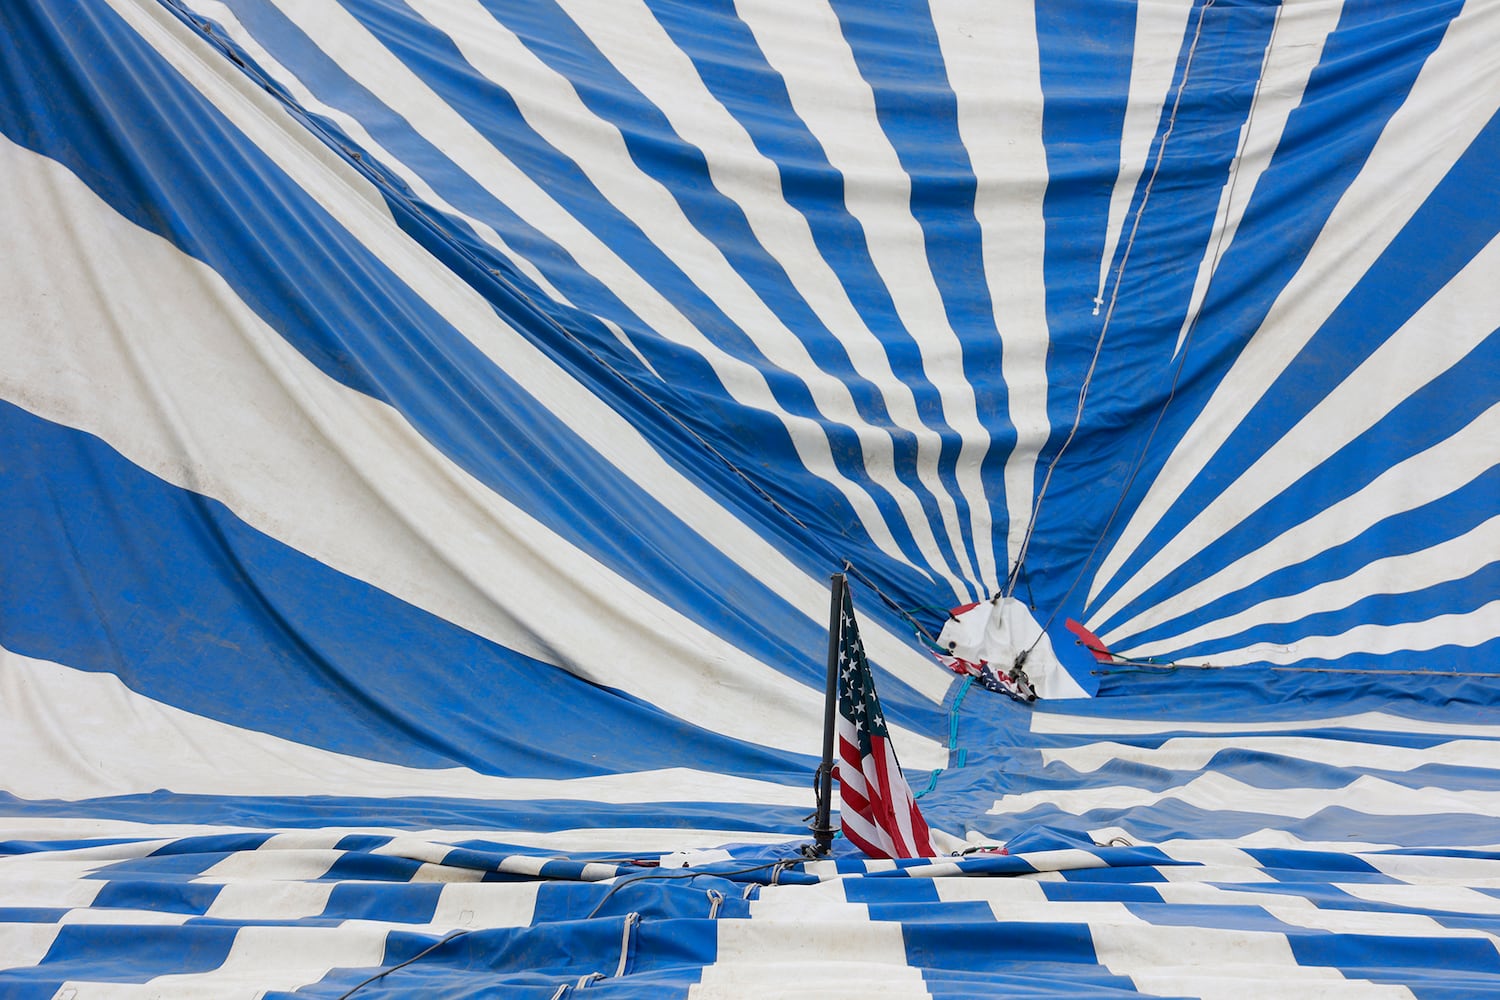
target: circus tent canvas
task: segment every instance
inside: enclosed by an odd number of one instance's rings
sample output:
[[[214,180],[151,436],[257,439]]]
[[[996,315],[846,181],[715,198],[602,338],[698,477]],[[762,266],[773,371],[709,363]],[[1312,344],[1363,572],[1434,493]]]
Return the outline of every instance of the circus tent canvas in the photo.
[[[1474,996],[1500,985],[1500,660],[1500,6],[1453,0],[892,0],[14,0],[0,9],[0,994],[17,997],[739,995]],[[803,858],[821,736],[830,575],[848,574],[885,721],[939,857],[874,861],[840,838],[830,859]],[[1014,700],[955,669],[938,635],[963,607],[1007,609],[1000,673],[1023,645],[1039,701]]]

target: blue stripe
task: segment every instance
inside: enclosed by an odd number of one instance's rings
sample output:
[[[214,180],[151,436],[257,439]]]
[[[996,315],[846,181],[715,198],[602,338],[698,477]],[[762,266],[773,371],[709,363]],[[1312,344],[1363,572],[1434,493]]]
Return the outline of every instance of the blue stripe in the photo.
[[[441,883],[399,884],[352,883],[335,886],[322,913],[324,917],[343,919],[364,919],[414,923],[428,923],[433,919],[443,887]]]
[[[112,878],[102,886],[90,905],[94,909],[126,909],[198,915],[206,914],[224,887],[220,884],[161,880],[152,876],[141,879]]]
[[[795,758],[726,739],[481,638],[341,574],[245,525],[218,502],[171,486],[133,466],[97,439],[41,420],[0,401],[0,431],[12,459],[28,458],[0,482],[0,510],[6,523],[25,526],[0,553],[0,643],[15,652],[84,670],[113,672],[134,692],[209,718],[331,750],[419,767],[469,766],[483,773],[564,777],[671,766],[693,758],[709,769],[751,774],[801,772]],[[650,734],[650,739],[620,741],[618,732]],[[553,734],[545,743],[531,736],[539,726]]]
[[[1368,978],[1375,981],[1402,982],[1405,978],[1392,976],[1389,970],[1416,967],[1463,970],[1470,975],[1480,973],[1491,976],[1500,971],[1500,957],[1491,943],[1483,938],[1427,937],[1341,933],[1304,933],[1288,937],[1298,964],[1338,967],[1349,978]]]
[[[1017,963],[1026,962],[1039,973],[1063,973],[1066,966],[1097,963],[1087,924],[1057,922],[1041,924],[1011,923],[1002,921],[991,923],[925,923],[903,926],[907,963],[918,967],[957,971],[986,971],[1003,972]],[[962,950],[951,947],[955,937],[961,937],[967,944]],[[1070,967],[1066,974],[1075,974]]]
[[[806,218],[819,253],[839,278],[866,327],[877,334],[893,369],[912,392],[924,424],[948,436],[936,389],[925,374],[918,344],[926,332],[905,330],[887,288],[869,255],[868,235],[846,207],[844,178],[829,162],[821,145],[796,115],[781,76],[766,63],[746,25],[738,19],[729,3],[712,0],[689,8],[647,0],[657,20],[694,63],[694,67],[708,89],[748,132],[757,149],[777,166],[784,201]],[[873,550],[859,553],[860,566],[877,577],[881,586],[909,606],[924,604],[947,588],[919,579]],[[963,517],[969,499],[958,493],[948,464],[957,453],[951,441],[944,444],[940,473]],[[911,477],[907,484],[917,491],[945,553],[949,552],[939,521],[921,484]],[[895,430],[898,452],[913,445],[909,434]],[[808,524],[826,523],[825,517],[814,510]],[[851,526],[831,525],[830,530],[847,534]],[[802,517],[803,503],[792,507]],[[887,524],[900,533],[900,523]],[[905,547],[905,535],[896,535]]]
[[[1043,105],[1042,131],[1048,178],[1043,204],[1045,244],[1043,261],[1049,341],[1047,356],[1047,416],[1052,433],[1036,458],[1035,487],[1039,489],[1048,464],[1066,439],[1100,327],[1089,306],[1095,296],[1127,101],[1135,25],[1136,5],[1118,0],[1103,3],[1063,1],[1036,5],[1035,15]],[[1058,621],[1081,614],[1057,607],[1070,582],[1050,566],[1066,567],[1084,556],[1072,525],[1092,522],[1096,487],[1088,486],[1089,511],[1066,499],[1065,482],[1049,488],[1046,511],[1038,514],[1036,551],[1016,591],[1038,608],[1059,609]],[[1085,466],[1097,468],[1097,456],[1090,456],[1087,438],[1069,453],[1075,458],[1083,452]],[[1071,639],[1053,640],[1056,649],[1071,650]],[[1080,27],[1086,25],[1087,45],[1080,44]],[[1079,661],[1078,675],[1089,669]]]
[[[56,984],[67,979],[77,978],[97,982],[143,983],[168,971],[178,974],[209,972],[221,966],[234,942],[235,928],[206,925],[177,926],[133,925],[84,925],[68,924],[61,927],[52,946],[35,970],[26,970],[39,980],[46,979]]]
[[[429,796],[383,798],[330,795],[261,797],[189,795],[161,792],[64,802],[56,800],[30,801],[0,793],[0,816],[52,819],[90,819],[144,823],[230,825],[255,829],[315,829],[327,827],[379,827],[414,830],[445,829],[550,832],[578,829],[584,816],[589,827],[708,829],[783,834],[790,840],[807,834],[806,807],[752,805],[739,803],[669,800],[614,803],[561,799],[503,801]],[[807,786],[813,764],[798,775],[798,786]],[[95,839],[89,845],[111,842]]]
[[[68,908],[48,907],[6,907],[0,907],[0,924],[58,923],[63,916],[72,911]]]

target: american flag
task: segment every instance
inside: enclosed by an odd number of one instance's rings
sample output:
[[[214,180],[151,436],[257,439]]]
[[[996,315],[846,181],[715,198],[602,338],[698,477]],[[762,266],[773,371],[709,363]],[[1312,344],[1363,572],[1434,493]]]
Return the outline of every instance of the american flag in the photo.
[[[931,857],[936,855],[926,823],[903,776],[887,728],[859,636],[849,590],[844,588],[838,631],[838,712],[837,721],[838,753],[833,770],[841,785],[841,826],[845,836],[871,858]]]

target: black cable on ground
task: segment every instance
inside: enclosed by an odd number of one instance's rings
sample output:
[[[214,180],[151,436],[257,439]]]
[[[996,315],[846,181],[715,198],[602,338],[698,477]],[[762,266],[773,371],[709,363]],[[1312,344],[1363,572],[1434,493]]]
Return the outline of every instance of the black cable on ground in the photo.
[[[361,988],[389,974],[415,962],[448,942],[471,932],[471,929],[458,929],[453,931],[421,952],[398,964],[384,969],[357,984],[339,996],[336,1000],[346,1000]]]

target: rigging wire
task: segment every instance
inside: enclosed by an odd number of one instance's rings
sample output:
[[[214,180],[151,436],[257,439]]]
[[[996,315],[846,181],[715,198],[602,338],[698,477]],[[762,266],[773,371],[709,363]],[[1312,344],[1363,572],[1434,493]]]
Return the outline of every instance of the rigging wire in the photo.
[[[307,112],[269,78],[237,55],[232,40],[214,32],[210,22],[196,17],[180,5],[180,0],[168,0],[178,17],[204,35],[206,41],[232,61],[333,149],[348,155],[352,167],[383,191],[384,196],[405,204],[417,220],[447,244],[450,250],[467,261],[474,269],[507,290],[521,302],[529,303],[531,297],[508,274],[489,266],[464,241],[455,238],[444,223],[424,212],[420,202],[373,165],[373,161],[327,128],[321,120]],[[841,561],[823,539],[740,466],[630,376],[597,351],[586,340],[545,311],[532,308],[531,317],[569,341],[599,367],[662,416],[739,479],[770,508],[797,527],[806,543],[833,563]],[[867,578],[855,571],[855,575],[879,593]],[[881,593],[881,598],[899,613],[900,609]],[[920,626],[908,615],[902,615],[920,630]]]
[[[386,197],[406,205],[416,219],[481,274],[507,290],[522,303],[531,299],[509,274],[489,266],[462,240],[455,239],[444,222],[424,212],[418,199],[389,178],[386,172],[301,106],[255,66],[238,56],[233,41],[213,31],[211,22],[193,16],[178,0],[167,0],[176,14],[187,24],[201,32],[206,41],[224,54],[330,147],[347,155],[351,166],[378,187]],[[872,590],[884,604],[912,626],[917,638],[936,647],[936,638],[914,617],[882,591],[865,573],[837,554],[818,534],[732,459],[628,374],[605,357],[580,335],[543,310],[530,309],[533,319],[568,341],[617,382],[641,400],[749,488],[769,509],[797,528],[799,537],[814,551],[834,563],[842,563],[845,569]]]
[[[1049,462],[1013,565],[1007,577],[1002,596],[1008,598],[1012,596],[1027,553],[1052,476],[1060,459],[1074,439],[1080,426],[1089,390],[1118,301],[1122,277],[1128,262],[1170,139],[1175,129],[1179,106],[1187,85],[1208,10],[1214,5],[1215,0],[1206,0],[1200,11],[1166,129],[1158,145],[1156,155],[1115,274],[1108,305],[1088,368],[1081,383],[1074,418],[1068,434]]]
[[[1178,107],[1186,84],[1208,9],[1216,2],[1207,0],[1200,13],[1167,129],[1162,139],[1115,276],[1109,304],[1079,395],[1074,419],[1067,437],[1050,461],[1013,566],[1007,576],[1003,594],[1011,596],[1019,578],[1054,469],[1077,434],[1087,397],[1117,301],[1122,278],[1169,139],[1175,126]],[[387,196],[408,204],[415,217],[446,240],[451,249],[467,259],[479,271],[506,288],[524,302],[528,297],[507,274],[488,266],[462,241],[452,239],[444,226],[420,210],[412,197],[326,128],[320,120],[308,114],[287,95],[238,57],[231,42],[213,32],[210,24],[189,15],[176,0],[170,0],[182,19],[202,32],[209,41],[302,120],[307,127],[323,136],[332,147],[349,154],[352,166],[384,190]],[[534,317],[561,335],[703,449],[742,482],[769,507],[799,529],[803,538],[814,548],[833,558],[833,552],[822,543],[820,536],[728,456],[572,330],[541,310],[533,310]],[[845,569],[872,590],[878,598],[912,627],[917,637],[937,648],[935,636],[904,608],[886,594],[847,558],[841,560]],[[1139,457],[1130,482],[1140,466]]]
[[[1057,603],[1040,632],[1044,636],[1090,568],[1143,467],[1153,441],[1175,396],[1191,345],[1218,270],[1227,229],[1227,212],[1232,205],[1241,164],[1249,142],[1264,80],[1279,29],[1284,7],[1278,6],[1246,118],[1246,123],[1232,163],[1225,202],[1226,210],[1226,225],[1218,227],[1208,279],[1199,308],[1191,317],[1178,356],[1168,393],[1144,442],[1138,451],[1129,474],[1111,511],[1092,548],[1061,599]],[[1027,654],[1040,642],[1040,635],[1028,649]],[[1187,73],[1185,69],[1182,87],[1186,85]]]
[[[904,608],[887,595],[867,576],[862,572],[846,557],[843,561],[844,571],[849,573],[874,592],[881,601],[914,628],[918,640],[925,640],[934,649],[941,649],[936,639],[925,626],[912,615],[909,609]],[[946,615],[948,610],[942,609]],[[924,610],[920,608],[913,610]]]
[[[453,930],[441,939],[425,949],[402,962],[382,969],[375,974],[358,983],[339,996],[336,1000],[345,1000],[365,986],[417,961],[448,942],[472,932],[472,928]]]

